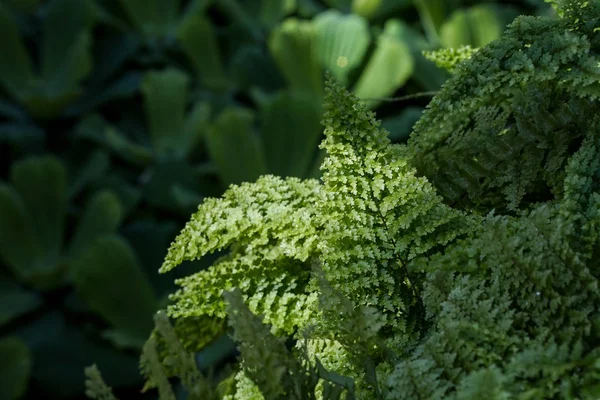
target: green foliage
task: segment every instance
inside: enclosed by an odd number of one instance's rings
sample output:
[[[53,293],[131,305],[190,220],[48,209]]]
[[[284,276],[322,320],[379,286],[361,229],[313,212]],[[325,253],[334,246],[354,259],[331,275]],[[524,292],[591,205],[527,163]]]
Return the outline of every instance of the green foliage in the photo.
[[[478,48],[473,48],[468,45],[457,48],[442,49],[435,51],[424,51],[423,54],[428,60],[434,61],[439,68],[444,68],[452,73],[456,70],[458,64],[472,57],[473,54],[477,52]]]
[[[172,317],[211,316],[227,319],[241,353],[240,369],[221,379],[231,392],[217,397],[229,399],[334,398],[389,399],[592,399],[598,397],[600,346],[599,242],[600,234],[600,135],[597,88],[599,2],[565,0],[554,2],[560,19],[519,17],[502,38],[483,47],[459,65],[417,124],[408,145],[392,145],[378,120],[354,95],[330,79],[326,84],[323,176],[320,181],[263,176],[255,182],[231,186],[222,198],[205,200],[169,249],[162,271],[218,250],[227,252],[209,268],[178,282],[181,286],[168,310]],[[484,155],[517,163],[531,187],[511,176],[499,179],[498,165],[484,164]],[[446,190],[452,182],[466,182],[460,201],[448,198]],[[159,373],[154,379],[163,398],[170,398],[171,388]],[[465,180],[465,172],[476,171],[489,181]],[[474,161],[462,169],[456,159],[465,152]],[[488,142],[516,152],[484,151]],[[160,366],[157,353],[150,352],[149,364]],[[450,154],[455,162],[442,164]],[[176,335],[165,340],[176,344]]]
[[[32,361],[30,352],[26,344],[21,340],[15,337],[7,337],[0,340],[0,393],[3,399],[11,400],[19,398],[25,393],[28,379],[32,366]]]
[[[468,28],[469,19],[454,21],[453,13],[474,9],[472,0],[412,2],[408,0],[251,0],[149,0],[4,0],[0,6],[0,336],[18,338],[26,347],[33,367],[18,382],[20,397],[77,398],[85,389],[80,374],[84,366],[96,362],[118,397],[124,387],[139,384],[136,359],[152,326],[150,315],[159,307],[167,307],[174,320],[173,329],[186,352],[194,353],[201,373],[211,382],[206,392],[217,398],[260,391],[241,369],[228,370],[221,365],[233,355],[234,345],[227,335],[227,308],[221,292],[240,286],[244,303],[279,337],[289,335],[298,340],[289,355],[304,378],[293,382],[304,395],[338,399],[373,393],[373,370],[377,372],[377,390],[383,390],[383,376],[393,369],[388,352],[367,353],[373,369],[356,368],[349,342],[314,329],[314,337],[304,339],[303,328],[321,321],[318,283],[309,271],[316,258],[329,277],[332,269],[322,256],[326,229],[324,185],[314,180],[301,181],[286,177],[318,179],[326,150],[319,151],[325,91],[323,76],[328,71],[356,94],[367,108],[377,110],[394,142],[404,142],[426,103],[418,96],[399,107],[385,106],[382,97],[438,90],[448,76],[420,53],[440,47],[439,30],[447,24],[460,40],[495,39],[500,30]],[[212,204],[232,182],[232,204],[225,205],[215,221],[232,212],[228,228],[234,234],[240,212],[266,213],[221,245],[197,250],[204,257],[161,277],[156,274],[170,240],[200,203]],[[166,361],[171,349],[157,327],[147,356],[158,360],[157,381],[147,380],[147,389],[182,372]],[[365,298],[350,298],[358,310],[356,327],[391,317],[381,304],[367,304]],[[485,7],[487,19],[501,28],[513,9],[497,1]],[[377,343],[406,341],[386,323],[377,332]],[[90,378],[103,397],[101,376],[90,370]],[[262,197],[260,189],[248,183],[258,179],[272,198]],[[433,15],[435,32],[418,24]],[[168,307],[166,295],[175,290],[174,279],[181,286]],[[342,288],[330,277],[337,293],[358,294]],[[187,386],[183,383],[170,392],[178,396]],[[196,228],[208,229],[213,223],[204,219]],[[262,226],[270,224],[272,230],[264,237]],[[535,7],[524,6],[522,12],[534,12]],[[383,291],[376,296],[379,302],[387,296]],[[257,206],[241,199],[248,195]]]

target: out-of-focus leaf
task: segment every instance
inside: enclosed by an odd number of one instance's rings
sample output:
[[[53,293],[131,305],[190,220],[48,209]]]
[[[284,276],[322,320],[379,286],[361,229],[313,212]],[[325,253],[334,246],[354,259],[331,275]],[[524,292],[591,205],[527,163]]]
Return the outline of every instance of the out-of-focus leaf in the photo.
[[[17,334],[31,349],[32,357],[35,361],[33,365],[32,380],[46,398],[72,398],[84,392],[83,368],[95,362],[101,370],[106,380],[114,387],[133,386],[142,384],[138,369],[138,357],[134,355],[129,355],[100,340],[87,337],[82,331],[80,326],[68,326],[61,312],[55,311],[45,315],[19,330]]]
[[[194,67],[202,83],[207,87],[216,90],[224,90],[230,85],[225,74],[215,33],[212,25],[206,18],[199,14],[191,14],[183,20],[178,29],[177,36],[182,48]]]
[[[228,334],[224,334],[208,345],[201,351],[196,353],[195,356],[196,362],[200,371],[208,371],[217,364],[233,354],[236,350],[237,346]]]
[[[0,83],[36,117],[45,118],[56,116],[75,98],[80,94],[79,82],[87,76],[92,68],[91,43],[91,28],[94,21],[94,11],[91,0],[52,0],[44,9],[44,16],[42,24],[42,32],[40,77],[34,76],[32,63],[21,40],[16,24],[5,7],[0,4],[0,33],[3,38],[0,45]]]
[[[296,0],[261,0],[261,6],[260,15],[259,17],[262,23],[269,28],[271,28],[275,25],[281,20],[285,17],[291,14],[295,11],[296,7]]]
[[[367,21],[363,18],[357,15],[347,15],[335,10],[330,10],[318,15],[314,20],[316,35],[316,47],[319,58],[323,65],[328,70],[344,85],[347,81],[347,77],[349,72],[360,64],[366,52],[371,40]]]
[[[142,86],[145,110],[153,148],[155,155],[162,160],[171,158],[180,160],[187,156],[194,146],[198,143],[210,116],[210,106],[206,103],[197,103],[187,117],[185,113],[187,107],[189,78],[183,73],[173,69],[168,69],[163,71],[155,71],[147,73]]]
[[[96,150],[91,154],[83,165],[78,168],[74,177],[69,183],[68,190],[68,197],[72,198],[78,195],[83,189],[87,185],[91,182],[95,181],[105,175],[110,166],[110,159],[106,152],[100,150]]]
[[[140,48],[141,44],[140,39],[132,33],[120,32],[111,35],[109,34],[103,35],[102,40],[98,41],[94,43],[94,71],[88,82],[89,86],[93,87],[104,86],[108,80],[114,78],[122,69],[124,63],[133,57]]]
[[[346,12],[350,11],[352,3],[352,0],[324,0],[325,4],[332,8],[336,8],[345,12]]]
[[[171,187],[170,193],[174,201],[176,206],[181,210],[191,210],[192,213],[202,201],[203,197],[196,192],[178,184],[176,184]]]
[[[409,48],[399,37],[400,26],[392,20],[385,24],[384,32],[379,36],[377,46],[368,63],[355,86],[354,91],[359,98],[377,98],[389,96],[405,83],[413,72],[414,62],[412,55]],[[375,107],[378,103],[375,101],[370,101],[366,104],[370,107]]]
[[[160,220],[138,219],[123,228],[123,235],[131,245],[138,255],[140,263],[156,291],[160,295],[171,293],[176,287],[174,283],[174,277],[186,276],[199,270],[198,263],[204,266],[207,262],[203,257],[200,261],[189,262],[181,266],[183,272],[176,269],[166,274],[159,274],[158,270],[164,259],[164,255],[173,239],[181,227],[172,220]],[[208,266],[213,260],[208,256]]]
[[[180,0],[119,0],[127,12],[130,19],[139,31],[145,35],[151,37],[164,36],[173,34],[177,26],[180,4]]]
[[[31,354],[26,344],[21,340],[15,337],[7,337],[0,340],[0,398],[8,400],[15,400],[19,398],[25,393],[31,370],[32,365]]]
[[[14,319],[19,317],[36,309],[42,303],[40,296],[36,293],[24,289],[4,275],[0,275],[0,327]]]
[[[114,82],[107,85],[99,89],[87,91],[85,96],[65,110],[65,116],[71,116],[80,115],[112,100],[132,96],[138,91],[142,80],[142,75],[138,72],[130,72],[121,77]]]
[[[449,73],[439,68],[432,62],[426,59],[422,54],[422,50],[431,50],[435,47],[428,42],[423,36],[411,28],[403,21],[395,19],[391,20],[398,28],[395,33],[397,37],[409,46],[415,63],[414,71],[412,77],[422,88],[429,91],[438,90],[441,86],[449,77]]]
[[[412,130],[413,125],[415,124],[422,115],[423,108],[417,107],[406,107],[397,115],[382,120],[382,127],[388,131],[389,133],[388,137],[395,142],[403,142],[407,140]]]
[[[372,17],[378,10],[381,6],[384,0],[352,0],[352,12],[363,17],[368,18]]]
[[[20,11],[20,12],[29,13],[33,12],[39,6],[40,0],[7,0],[7,3],[14,8]]]
[[[35,235],[40,246],[46,254],[48,264],[56,263],[60,255],[62,245],[65,213],[67,203],[66,188],[66,171],[61,161],[53,156],[47,156],[36,158],[30,158],[14,164],[11,173],[11,180],[29,212],[36,224]]]
[[[249,110],[240,108],[227,108],[219,115],[214,123],[209,127],[206,138],[208,149],[219,171],[223,183],[228,186],[228,184],[254,181],[260,176],[266,173],[267,169],[259,138],[252,130],[254,115]]]
[[[239,88],[247,90],[253,88],[257,88],[269,92],[276,90],[284,86],[285,82],[271,55],[258,46],[250,46],[246,45],[241,47],[234,55],[230,61],[229,70],[232,77]]]
[[[60,259],[63,236],[64,220],[67,200],[66,191],[66,172],[60,161],[51,155],[44,157],[34,157],[15,163],[11,170],[11,178],[14,188],[4,185],[0,185],[0,252],[15,275],[40,288],[47,288],[55,285],[62,271],[61,259]]]
[[[2,115],[15,120],[25,120],[28,118],[27,114],[24,110],[8,100],[3,97],[0,97],[0,115]],[[2,85],[1,80],[0,85]]]
[[[5,141],[11,143],[31,143],[35,142],[39,143],[44,142],[45,138],[44,131],[37,126],[30,123],[22,122],[17,122],[15,123],[8,123],[0,124],[0,141]]]
[[[174,69],[168,69],[163,71],[154,71],[147,73],[142,84],[142,91],[144,98],[144,105],[153,148],[157,155],[162,156],[173,154],[178,158],[183,158],[187,146],[185,142],[184,129],[185,110],[187,105],[187,87],[190,79],[183,73]]]
[[[121,222],[122,218],[122,209],[117,196],[109,191],[102,191],[97,193],[90,199],[83,212],[79,220],[73,237],[70,242],[68,254],[69,257],[76,257],[97,238],[104,235],[114,233]]]
[[[0,184],[0,253],[5,262],[16,276],[23,279],[27,278],[34,266],[32,265],[35,258],[39,257],[38,252],[37,244],[34,237],[34,225],[24,203],[14,189],[8,185]]]
[[[126,331],[115,329],[111,329],[103,332],[102,336],[114,344],[116,348],[123,349],[133,349],[140,352],[146,340],[147,339],[137,336],[133,336]]]
[[[33,67],[24,44],[21,39],[20,33],[13,17],[6,6],[0,3],[0,43],[0,85],[15,98],[19,99],[22,97],[34,78]]]
[[[461,5],[461,0],[413,0],[415,6],[418,10],[422,25],[428,40],[433,46],[437,46],[440,40],[440,28],[450,11],[454,10]]]
[[[124,180],[122,176],[117,173],[112,174],[104,177],[96,182],[96,188],[109,190],[115,194],[116,194],[122,207],[123,219],[128,215],[136,208],[142,197],[141,191]]]
[[[198,190],[198,181],[195,176],[193,168],[188,163],[181,161],[165,161],[155,164],[149,171],[149,179],[143,189],[145,198],[152,206],[168,210],[176,213],[185,215],[193,212],[196,207],[192,209],[182,209],[175,198],[173,190],[176,186],[187,189],[191,192]]]
[[[482,47],[491,41],[497,39],[502,34],[503,24],[500,18],[492,7],[487,5],[478,5],[465,10],[456,10],[440,28],[441,38],[441,43],[444,47],[451,48],[457,48],[463,45],[470,45],[473,47]]]
[[[76,289],[86,301],[88,305],[115,328],[124,332],[133,337],[146,338],[153,327],[152,316],[157,307],[157,299],[133,252],[128,244],[122,239],[116,236],[105,236],[98,239],[90,246],[85,249],[78,258],[73,261],[72,270]]]
[[[295,18],[288,18],[273,31],[269,41],[269,48],[275,60],[286,79],[290,85],[294,90],[317,94],[322,94],[322,69],[318,59],[315,40],[316,36],[315,28],[311,22],[299,20]]]
[[[282,91],[272,97],[262,106],[260,114],[263,137],[263,144],[269,173],[285,176],[305,177],[311,164],[315,157],[322,129],[320,124],[322,109],[318,99],[306,94],[288,91]]]
[[[89,0],[53,0],[47,9],[43,27],[44,38],[42,46],[41,78],[45,80],[45,89],[48,96],[53,97],[75,87],[76,83],[85,77],[91,71],[93,62],[91,55],[91,42],[90,31],[93,21],[93,7]]]
[[[363,15],[367,18],[371,20],[387,20],[391,16],[398,15],[402,12],[410,8],[413,4],[413,0],[381,0],[375,10],[368,15]],[[379,0],[355,0],[353,4],[356,3],[358,8],[361,3],[365,3],[364,7],[366,8],[371,1],[376,2]]]
[[[128,162],[142,167],[151,163],[153,159],[153,154],[149,148],[135,143],[116,129],[108,124],[108,122],[101,116],[97,114],[92,114],[81,121],[77,126],[75,130],[75,137],[87,139],[103,145],[110,149],[120,157]]]
[[[301,17],[309,19],[313,17],[319,13],[325,10],[325,7],[321,3],[316,0],[297,0],[297,9],[298,13]]]

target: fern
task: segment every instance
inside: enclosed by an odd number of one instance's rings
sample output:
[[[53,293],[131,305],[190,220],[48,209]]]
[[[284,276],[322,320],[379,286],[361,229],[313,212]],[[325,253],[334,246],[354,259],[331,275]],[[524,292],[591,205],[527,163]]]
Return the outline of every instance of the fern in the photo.
[[[600,266],[600,121],[598,115],[600,28],[600,1],[558,0],[552,2],[560,19],[520,17],[507,29],[504,37],[485,46],[455,66],[454,73],[417,124],[408,146],[392,145],[377,120],[356,98],[329,78],[326,87],[323,181],[265,176],[254,182],[231,187],[221,199],[206,200],[170,247],[162,271],[218,250],[225,254],[208,269],[178,281],[181,288],[173,297],[167,313],[182,322],[174,328],[159,313],[156,331],[146,345],[142,365],[150,387],[157,386],[162,399],[173,398],[167,376],[178,375],[183,386],[210,399],[449,399],[594,399],[600,397]],[[223,320],[228,322],[241,353],[240,368],[217,384],[198,373],[188,352],[223,331]],[[90,375],[100,394],[106,389],[98,376]],[[198,324],[209,324],[199,335]],[[230,390],[222,394],[217,388],[227,386]]]

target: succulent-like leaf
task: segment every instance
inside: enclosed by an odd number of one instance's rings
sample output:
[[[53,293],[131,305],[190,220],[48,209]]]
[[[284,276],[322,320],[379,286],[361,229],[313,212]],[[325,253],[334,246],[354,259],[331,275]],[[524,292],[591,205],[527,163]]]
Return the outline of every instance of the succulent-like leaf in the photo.
[[[447,15],[449,10],[453,9],[460,5],[459,0],[412,0],[419,13],[420,19],[428,40],[428,41],[436,46],[440,39],[439,30]]]
[[[21,286],[14,282],[4,275],[0,275],[0,327],[1,327],[12,320],[36,309],[42,302],[42,300],[38,294],[34,292],[25,290]]]
[[[172,154],[179,158],[183,156],[187,147],[184,141],[185,137],[184,126],[185,112],[187,105],[189,79],[187,75],[175,69],[167,69],[163,71],[152,71],[147,73],[142,84],[142,93],[144,97],[144,104],[152,146],[158,157],[167,157]]]
[[[76,288],[92,309],[98,313],[117,330],[121,330],[132,337],[145,338],[152,329],[152,316],[157,307],[157,299],[132,250],[124,240],[116,236],[105,236],[98,239],[77,258],[72,263],[72,271]]]
[[[297,0],[262,0],[259,18],[263,24],[270,28],[277,24],[280,20],[294,12],[296,8],[297,4]]]
[[[334,75],[339,82],[346,84],[348,73],[353,69],[360,65],[365,54],[369,46],[371,40],[368,23],[365,19],[357,15],[346,15],[334,10],[329,10],[318,15],[313,21],[315,25],[316,35],[316,46],[319,58],[324,67]]]
[[[443,46],[449,48],[456,48],[467,45],[477,48],[485,45],[491,41],[500,37],[503,30],[503,25],[500,18],[492,7],[488,5],[478,5],[465,10],[456,10],[440,28],[440,41]]]
[[[414,62],[410,49],[402,40],[399,35],[401,28],[395,21],[388,21],[385,25],[383,33],[379,36],[377,46],[367,65],[361,75],[354,89],[356,95],[360,98],[377,98],[389,96],[391,94],[405,83],[413,72]],[[369,101],[369,107],[375,107],[378,103],[375,101]]]
[[[78,222],[74,235],[70,241],[68,255],[70,257],[76,257],[89,246],[90,246],[97,237],[108,234],[114,233],[121,222],[122,218],[122,209],[118,197],[109,191],[102,191],[97,193],[90,199],[83,212]]]
[[[247,109],[237,108],[226,108],[217,118],[208,130],[206,138],[209,151],[213,160],[217,166],[222,181],[226,185],[248,181],[253,181],[267,172],[266,164],[259,137],[255,133],[252,128],[254,117],[253,113]]]
[[[316,44],[316,35],[314,26],[311,22],[303,21],[293,18],[288,18],[273,31],[269,40],[269,48],[280,69],[291,87],[295,90],[318,94],[322,94],[322,69],[318,59]]]
[[[418,32],[413,29],[404,22],[398,19],[392,19],[387,22],[398,26],[395,34],[409,47],[415,63],[413,73],[411,78],[426,90],[434,91],[439,89],[449,76],[447,72],[436,67],[434,63],[426,59],[422,54],[422,51],[431,50],[435,47],[429,42]]]
[[[3,37],[0,41],[0,85],[16,99],[22,98],[34,77],[33,66],[24,44],[21,38],[19,30],[14,17],[5,5],[0,3],[0,37]]]
[[[92,71],[91,36],[91,30],[94,20],[93,7],[90,0],[55,0],[49,3],[43,23],[43,36],[41,56],[40,81],[23,100],[29,110],[36,116],[44,118],[52,117],[58,114],[75,98],[80,95],[79,83]]]
[[[69,199],[78,195],[83,189],[87,185],[105,175],[110,166],[110,159],[106,152],[99,150],[95,150],[88,158],[84,164],[77,169],[77,173],[69,183],[68,192]]]
[[[322,114],[322,108],[319,104],[319,100],[309,95],[288,91],[282,91],[272,97],[262,105],[261,114],[262,137],[266,160],[269,172],[282,176],[290,176],[305,177],[311,164],[315,158],[318,142],[321,135],[321,127],[320,122]]]
[[[226,77],[214,29],[208,19],[198,13],[190,15],[183,20],[178,29],[177,33],[177,37],[185,53],[191,62],[203,84],[210,89],[222,90],[228,87],[229,83]]]
[[[0,340],[0,398],[8,400],[15,400],[22,397],[26,391],[30,373],[32,368],[32,361],[30,351],[23,341],[15,337],[8,337]]]
[[[61,273],[61,254],[65,213],[67,200],[66,185],[66,171],[61,162],[53,156],[33,157],[14,164],[11,170],[11,179],[15,189],[6,185],[0,185],[0,218],[2,222],[0,232],[0,251],[9,266],[16,275],[39,287],[53,286]]]
[[[159,36],[165,36],[174,33],[178,20],[180,4],[180,0],[119,0],[136,28],[145,35],[151,38]]]

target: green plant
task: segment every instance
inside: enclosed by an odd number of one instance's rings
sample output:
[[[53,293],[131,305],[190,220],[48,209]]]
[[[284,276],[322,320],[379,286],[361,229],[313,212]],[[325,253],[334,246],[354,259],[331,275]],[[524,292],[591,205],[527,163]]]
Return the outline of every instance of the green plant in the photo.
[[[0,380],[8,383],[0,397],[78,398],[82,392],[81,368],[95,360],[118,393],[138,385],[137,357],[152,326],[151,315],[174,289],[173,279],[200,271],[217,259],[222,268],[234,268],[264,255],[240,249],[227,256],[227,248],[162,277],[156,274],[172,236],[205,198],[219,196],[231,183],[251,182],[268,173],[281,177],[260,180],[275,191],[284,181],[290,185],[289,199],[299,194],[305,203],[322,204],[310,191],[321,190],[317,181],[286,180],[282,177],[316,178],[325,153],[316,148],[322,137],[323,74],[326,69],[356,93],[367,108],[377,110],[394,142],[403,142],[423,110],[423,102],[414,96],[406,109],[385,105],[386,96],[438,90],[449,74],[436,68],[420,54],[443,45],[427,27],[422,35],[418,17],[436,14],[434,29],[459,39],[451,44],[480,45],[496,36],[514,9],[498,0],[479,7],[475,1],[427,2],[424,8],[411,1],[227,0],[84,0],[7,0],[0,3],[0,294]],[[292,334],[310,321],[309,307],[318,307],[318,294],[302,293],[311,274],[305,270],[313,251],[307,242],[303,255],[290,259],[272,252],[270,269],[281,274],[281,282],[254,281],[261,269],[235,278],[250,285],[243,293],[271,291],[267,297],[253,296],[251,310],[264,312],[266,321],[281,327],[277,335]],[[213,315],[199,314],[174,321],[173,327],[188,352],[194,352],[204,374],[235,350],[225,331],[227,310],[223,301],[214,303]],[[295,363],[296,349],[290,353],[289,371],[304,371],[311,379],[295,384],[302,396],[314,389],[312,378],[324,380],[318,389],[337,393],[354,385],[313,359],[312,347],[304,348],[306,361]],[[281,212],[292,211],[288,226],[298,219],[316,223],[317,214],[296,212],[296,202]],[[272,300],[281,294],[288,313],[269,313]],[[220,286],[234,288],[210,269],[216,285],[211,293],[220,299]],[[160,334],[154,333],[158,358],[162,360],[168,347]],[[469,30],[474,14],[486,16],[487,28]],[[228,374],[218,369],[215,380],[227,375],[234,386],[237,372]],[[252,391],[251,381],[239,371],[239,381]],[[522,12],[542,12],[524,5]],[[167,368],[169,376],[179,371]]]
[[[244,399],[317,398],[339,398],[342,389],[348,398],[375,399],[509,399],[592,399],[600,396],[600,337],[598,243],[600,224],[600,120],[598,116],[600,43],[600,1],[553,0],[560,19],[518,17],[501,38],[456,64],[451,78],[417,124],[408,145],[392,145],[377,120],[352,94],[330,80],[327,85],[323,173],[322,181],[264,176],[259,181],[230,187],[221,199],[206,200],[171,246],[161,271],[222,248],[230,251],[208,269],[182,279],[167,312],[183,325],[203,315],[214,321],[228,318],[243,359],[227,394],[212,392],[217,398]],[[310,380],[313,368],[335,377],[336,388]],[[460,201],[448,195],[448,185],[463,182]],[[164,375],[159,356],[144,361]],[[521,168],[500,170],[498,166],[517,162]],[[176,337],[160,333],[169,344],[178,343]],[[291,348],[283,346],[283,338],[293,339]],[[480,179],[464,174],[478,170]],[[490,152],[500,146],[512,151]],[[262,314],[263,326],[254,314]]]

